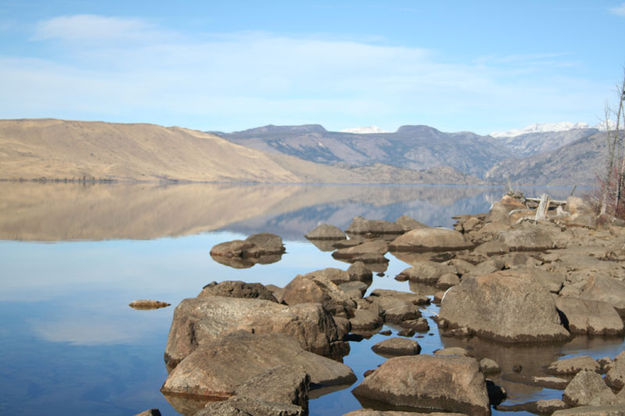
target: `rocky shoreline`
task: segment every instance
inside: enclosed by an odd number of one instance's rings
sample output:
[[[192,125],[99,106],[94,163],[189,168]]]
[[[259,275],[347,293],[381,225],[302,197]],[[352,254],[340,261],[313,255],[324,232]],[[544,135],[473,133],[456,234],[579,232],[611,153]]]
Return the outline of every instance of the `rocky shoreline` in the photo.
[[[356,218],[345,232],[324,223],[306,235],[319,249],[332,252],[334,258],[351,263],[347,270],[329,268],[298,275],[285,288],[233,281],[207,284],[197,297],[183,300],[175,309],[164,358],[169,374],[161,390],[176,410],[185,415],[307,415],[309,397],[317,397],[329,388],[346,387],[357,381],[353,371],[340,359],[349,353],[348,341],[377,334],[385,323],[399,329],[398,335],[374,346],[374,351],[389,359],[369,372],[353,392],[364,407],[349,416],[440,414],[490,415],[493,406],[502,411],[523,410],[538,414],[574,415],[625,415],[625,353],[597,361],[589,356],[560,360],[550,352],[567,341],[609,337],[623,340],[625,308],[625,229],[617,219],[596,217],[584,200],[573,197],[547,211],[543,219],[537,220],[535,204],[519,195],[506,195],[485,214],[458,216],[454,230],[426,226],[406,216],[394,222]],[[221,243],[210,252],[214,259],[236,268],[277,261],[284,250],[280,237],[262,233],[242,241]],[[385,272],[388,252],[411,265],[394,278],[409,282],[414,293],[377,289],[366,295],[374,272]],[[441,304],[436,321],[440,333],[450,346],[430,355],[423,353],[414,335],[430,329],[421,309],[432,302]],[[561,399],[502,406],[509,382],[534,388],[546,387],[563,390]],[[507,351],[522,346],[528,353],[527,359],[507,359]],[[425,285],[429,290],[414,290]]]

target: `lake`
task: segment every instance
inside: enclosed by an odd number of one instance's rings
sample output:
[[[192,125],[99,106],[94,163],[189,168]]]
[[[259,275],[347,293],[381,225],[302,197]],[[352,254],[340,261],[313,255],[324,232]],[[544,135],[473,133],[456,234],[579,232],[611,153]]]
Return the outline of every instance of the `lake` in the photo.
[[[159,390],[167,375],[163,355],[174,308],[182,299],[195,296],[211,281],[239,280],[284,286],[297,275],[327,267],[348,268],[348,264],[336,260],[304,239],[304,234],[323,222],[346,228],[354,216],[393,221],[404,214],[429,225],[451,227],[454,215],[484,212],[504,193],[504,189],[438,186],[162,185],[0,183],[0,312],[4,322],[0,329],[0,414],[50,414],[131,415],[150,408],[159,408],[164,415],[178,415]],[[465,346],[477,357],[487,356],[498,361],[505,371],[494,380],[508,389],[508,404],[562,396],[560,391],[534,387],[510,380],[513,364],[537,371],[562,355],[615,356],[622,348],[623,339],[577,337],[565,345],[532,347],[507,347],[482,341],[441,338],[431,318],[439,309],[432,304],[422,311],[432,329],[418,338],[424,355],[444,346]],[[274,232],[282,237],[287,251],[279,262],[236,270],[213,261],[208,253],[213,245],[259,232]],[[387,337],[376,335],[360,342],[350,342],[351,352],[344,360],[360,379],[354,386],[310,400],[310,415],[338,415],[363,407],[350,392],[368,371],[386,360],[371,351],[372,345]],[[370,289],[423,290],[392,278],[410,265],[387,253],[390,262],[383,276],[375,276]],[[148,311],[132,310],[127,304],[136,299],[155,299],[171,303],[172,307]],[[546,190],[553,198],[566,198],[570,189],[557,188]],[[539,195],[544,189],[525,189],[527,195]]]

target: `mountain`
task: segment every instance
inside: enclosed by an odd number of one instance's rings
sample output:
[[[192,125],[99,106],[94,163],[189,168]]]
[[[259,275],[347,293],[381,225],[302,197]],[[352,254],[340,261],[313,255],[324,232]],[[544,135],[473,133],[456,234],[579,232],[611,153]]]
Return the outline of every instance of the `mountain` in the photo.
[[[538,153],[549,152],[579,140],[596,134],[599,130],[592,128],[576,128],[567,130],[538,132],[519,134],[507,137],[499,136],[498,140],[511,150],[515,158],[521,158],[531,156]]]
[[[605,163],[607,150],[606,133],[595,131],[594,135],[586,135],[574,141],[556,149],[541,153],[534,154],[522,159],[511,159],[497,163],[486,173],[485,179],[496,182],[504,183],[508,177],[513,184],[568,185],[592,185],[596,184],[597,175],[602,175]]]
[[[26,119],[22,120],[0,120],[0,180],[28,180],[149,181],[227,182],[300,183],[305,182],[336,183],[455,183],[460,176],[470,183],[480,182],[474,178],[448,170],[418,172],[414,171],[402,171],[395,175],[388,174],[390,168],[381,166],[365,168],[361,171],[315,163],[277,152],[270,154],[226,140],[213,134],[177,127],[166,127],[150,124],[128,124],[56,120],[52,119]],[[299,130],[300,134],[326,134],[324,127],[312,125],[286,129],[289,135]],[[270,128],[272,135],[281,128]]]
[[[495,137],[514,137],[534,133],[562,132],[579,129],[587,129],[591,128],[587,123],[579,122],[575,123],[571,122],[560,122],[556,123],[535,123],[520,129],[515,129],[507,131],[490,133],[490,136]]]
[[[362,166],[376,164],[392,165],[404,169],[420,170],[444,167],[451,167],[467,175],[481,177],[495,163],[513,156],[512,152],[503,142],[488,136],[480,136],[471,132],[446,133],[427,126],[403,126],[393,133],[369,133],[365,134],[337,132],[328,131],[319,125],[289,126],[268,126],[261,127],[233,133],[215,133],[234,143],[271,153],[292,155],[302,159],[329,165],[350,166]]]

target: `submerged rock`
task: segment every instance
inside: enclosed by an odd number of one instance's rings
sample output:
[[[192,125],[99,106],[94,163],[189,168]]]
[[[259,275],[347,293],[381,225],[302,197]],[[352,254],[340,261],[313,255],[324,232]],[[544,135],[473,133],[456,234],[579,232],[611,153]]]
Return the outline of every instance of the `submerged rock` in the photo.
[[[483,276],[463,278],[460,284],[449,289],[442,300],[439,316],[447,322],[449,328],[463,327],[479,336],[507,343],[518,342],[546,342],[563,341],[569,338],[570,334],[562,325],[551,295],[536,281],[530,277],[513,271],[501,271]]]
[[[385,362],[352,391],[357,398],[375,401],[395,407],[461,412],[476,416],[490,415],[489,399],[483,374],[479,370],[479,365],[475,359],[463,357],[446,357],[424,356],[417,355],[392,358]]]
[[[152,310],[167,307],[171,305],[170,304],[162,301],[142,299],[143,300],[135,300],[130,303],[129,306],[134,309],[141,310]]]

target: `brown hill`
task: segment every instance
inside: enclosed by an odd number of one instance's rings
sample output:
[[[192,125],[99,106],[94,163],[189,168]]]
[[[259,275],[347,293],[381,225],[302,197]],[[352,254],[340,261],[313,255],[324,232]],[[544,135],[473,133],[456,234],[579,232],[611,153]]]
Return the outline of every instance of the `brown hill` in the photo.
[[[125,124],[98,122],[69,121],[50,119],[27,119],[23,120],[0,120],[0,180],[74,180],[156,181],[292,183],[310,182],[329,183],[457,183],[459,178],[465,183],[480,183],[477,179],[465,176],[452,170],[428,171],[400,170],[391,173],[388,167],[378,166],[359,171],[315,163],[284,154],[269,154],[233,143],[212,134],[178,127],[165,127],[149,124]]]

